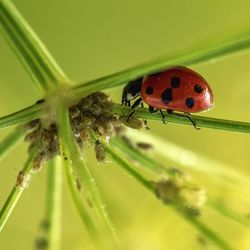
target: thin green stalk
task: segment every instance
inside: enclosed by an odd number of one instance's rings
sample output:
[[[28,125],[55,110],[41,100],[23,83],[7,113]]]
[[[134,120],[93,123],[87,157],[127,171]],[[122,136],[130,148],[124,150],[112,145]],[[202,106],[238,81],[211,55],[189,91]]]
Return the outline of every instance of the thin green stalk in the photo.
[[[194,115],[192,115],[192,120],[196,123],[198,127],[210,128],[214,129],[246,133],[250,133],[250,123],[237,121],[227,120],[215,118],[205,117]],[[32,120],[38,118],[42,116],[42,106],[37,104],[36,104],[24,109],[1,118],[0,119],[0,129],[16,124]],[[147,109],[139,108],[134,115],[134,117],[143,118],[143,119],[161,121],[162,123],[162,118],[160,114],[153,114],[149,113]],[[182,117],[177,116],[163,112],[166,117],[167,121],[171,123],[175,123],[189,125],[193,126],[189,119]],[[114,113],[121,115],[129,115],[130,109],[126,107],[122,107],[122,106],[118,104],[114,104]]]
[[[14,31],[8,26],[8,22],[4,19],[4,15],[0,11],[0,21],[2,25],[0,26],[2,31],[5,35],[5,37],[7,41],[14,51],[19,59],[26,69],[31,77],[37,88],[45,93],[48,89],[48,85],[46,80],[42,73],[40,71],[37,65],[32,59],[30,53],[28,53],[25,49],[23,45],[18,39]]]
[[[185,219],[197,229],[205,236],[217,245],[218,248],[225,250],[237,250],[232,247],[226,242],[222,239],[221,239],[217,233],[213,231],[198,219],[199,218],[187,216],[179,211],[182,216],[186,218]]]
[[[17,179],[16,183],[12,189],[0,212],[0,232],[1,232],[8,219],[12,212],[20,197],[24,190],[26,185],[27,185],[29,180],[31,177],[30,171],[31,172],[33,166],[33,162],[36,156],[37,150],[37,145],[33,150],[29,157],[25,163],[23,169],[19,173],[20,176],[17,177]]]
[[[158,175],[160,171],[161,172],[165,172],[168,176],[172,174],[166,166],[162,165],[154,160],[146,154],[144,154],[139,150],[137,148],[133,147],[122,141],[118,138],[115,138],[110,140],[110,145],[121,152],[121,155],[124,155],[130,159],[138,163],[143,167],[149,170],[154,174]],[[219,213],[223,216],[235,221],[246,227],[250,228],[250,224],[249,220],[245,218],[240,214],[220,203],[213,200],[211,196],[208,196],[207,199],[206,205],[213,209]],[[186,183],[192,186],[192,184]]]
[[[195,122],[198,127],[205,128],[210,128],[220,130],[225,130],[229,131],[246,133],[250,133],[250,123],[237,121],[228,120],[206,117],[199,116],[195,115],[192,115],[192,120]],[[133,116],[136,117],[145,119],[150,120],[154,120],[162,122],[162,118],[160,113],[155,114],[151,114],[146,108],[138,108]],[[176,116],[173,114],[167,114],[169,113],[163,111],[164,114],[167,122],[174,123],[189,125],[193,126],[189,119],[185,117]],[[126,107],[122,107],[121,105],[115,103],[114,108],[114,112],[121,115],[128,115],[131,111],[130,109]]]
[[[84,205],[83,200],[82,200],[80,191],[77,189],[76,182],[74,174],[72,170],[72,165],[71,167],[70,161],[66,160],[68,161],[63,161],[67,180],[68,187],[72,198],[83,223],[86,226],[87,230],[87,231],[94,240],[96,240],[97,239],[99,234],[97,229],[93,222]]]
[[[199,154],[175,144],[167,140],[143,131],[139,133],[135,130],[131,129],[126,131],[128,137],[138,141],[142,141],[143,140],[154,145],[154,151],[157,156],[163,157],[168,160],[172,161],[175,165],[179,166],[185,169],[198,171],[204,174],[209,174],[213,180],[226,181],[227,184],[234,185],[234,188],[240,187],[241,191],[245,189],[250,185],[250,181],[249,177],[242,173],[238,169],[237,171],[231,166],[222,162],[206,157],[199,153]]]
[[[222,239],[214,232],[197,218],[192,216],[188,216],[186,213],[179,209],[178,208],[175,204],[170,205],[171,209],[172,208],[182,216],[191,224],[202,233],[209,239],[219,248],[225,250],[233,250],[233,248],[231,247]],[[128,174],[134,178],[155,196],[155,191],[156,191],[152,183],[146,179],[129,164],[121,158],[117,152],[113,149],[113,147],[105,143],[105,150],[109,157],[120,167],[125,170]]]
[[[16,112],[0,118],[0,129],[9,127],[9,126],[13,125],[30,121],[34,119],[40,118],[43,116],[44,112],[44,111],[41,104],[35,104],[26,108]]]
[[[187,65],[185,66],[211,61],[211,59],[216,60],[224,58],[230,56],[234,53],[238,53],[250,48],[250,32],[248,31],[241,34],[236,35],[218,43],[212,42],[205,47],[200,49],[186,49],[177,53],[156,59],[122,71],[97,79],[91,81],[86,83],[80,84],[76,86],[71,90],[71,94],[80,98],[88,95],[93,92],[115,87],[126,83],[131,80],[153,73],[158,72],[174,65]]]
[[[118,241],[111,221],[112,221],[101,196],[98,188],[95,181],[90,172],[81,155],[77,146],[74,142],[73,135],[72,137],[72,132],[69,119],[69,113],[67,108],[63,105],[59,105],[57,108],[57,117],[59,129],[59,135],[61,147],[61,152],[62,156],[65,161],[71,161],[74,170],[80,177],[83,182],[84,186],[91,201],[98,215],[101,220],[113,237],[118,248]]]
[[[126,143],[117,138],[110,140],[110,144],[122,154],[120,155],[124,155],[130,159],[140,164],[140,166],[151,171],[152,173],[157,175],[165,172],[166,176],[171,176],[172,174],[166,166],[162,165],[158,162],[150,157],[146,154]],[[240,214],[218,202],[214,201],[211,196],[207,195],[207,200],[206,205],[213,209],[219,213],[223,216],[235,221],[246,227],[250,228],[250,221],[245,218]],[[190,186],[190,187],[194,185],[188,182],[186,184]]]
[[[55,158],[49,162],[48,168],[48,176],[47,199],[47,203],[48,207],[47,216],[49,225],[48,230],[48,250],[59,250],[60,248],[61,236],[61,225],[62,203],[62,174],[61,165],[59,160],[61,160],[59,158]]]
[[[133,177],[138,181],[151,192],[155,193],[155,189],[151,183],[145,178],[130,166],[132,165],[129,164],[120,157],[119,156],[114,150],[114,149],[106,144],[105,145],[105,151],[110,158],[118,165],[123,169],[131,176]]]
[[[67,82],[68,79],[52,57],[46,48],[42,43],[38,37],[12,3],[8,0],[0,0],[0,10],[1,22],[3,25],[3,30],[5,34],[17,52],[23,60],[28,59],[25,66],[30,67],[28,70],[34,69],[34,64],[38,68],[33,73],[37,74],[37,70],[44,78],[43,80],[41,77],[39,82],[43,87],[46,91],[48,87],[53,87],[53,85],[57,85],[61,82]]]
[[[222,202],[214,200],[211,196],[208,196],[207,202],[206,202],[208,206],[212,208],[222,215],[223,215],[230,219],[235,221],[244,226],[250,228],[250,223],[249,219],[235,211],[231,209],[222,203]]]
[[[112,138],[110,141],[110,145],[111,145],[122,153],[126,155],[131,159],[135,160],[135,161],[140,163],[140,165],[147,169],[152,173],[152,172],[157,175],[160,175],[164,173],[171,175],[172,173],[164,166],[158,163],[156,165],[156,162],[146,154],[141,152],[141,151],[132,146],[125,142],[121,139],[117,137],[118,138]]]
[[[9,134],[0,142],[0,160],[1,162],[3,158],[19,143],[21,142],[25,134],[25,129],[21,126],[19,126],[16,128]]]

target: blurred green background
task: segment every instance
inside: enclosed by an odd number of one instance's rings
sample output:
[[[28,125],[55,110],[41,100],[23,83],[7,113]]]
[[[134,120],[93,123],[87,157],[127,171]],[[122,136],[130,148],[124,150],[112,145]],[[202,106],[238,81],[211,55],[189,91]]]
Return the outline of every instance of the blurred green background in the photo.
[[[29,0],[21,1],[15,0],[14,3],[37,33],[69,77],[77,82],[83,82],[119,71],[148,60],[188,47],[193,47],[211,40],[218,40],[248,29],[250,25],[250,18],[249,14],[250,4],[249,0],[191,0],[187,1],[153,0],[138,0],[74,1],[52,0],[35,1]],[[181,250],[216,249],[210,243],[203,245],[197,240],[199,233],[186,222],[171,210],[164,206],[132,179],[111,163],[98,166],[90,149],[87,157],[116,225],[117,231],[122,243],[123,249],[136,250]],[[215,99],[215,107],[204,115],[214,117],[250,122],[250,53],[245,52],[241,55],[234,56],[219,62],[196,65],[192,67],[205,77],[213,88]],[[148,121],[151,129],[148,133],[159,136],[202,155],[225,163],[246,175],[250,175],[250,135],[206,129],[198,131],[188,126],[169,124],[165,126],[160,123]],[[34,240],[40,234],[39,223],[44,216],[46,187],[46,167],[32,181],[29,187],[25,192],[0,236],[0,249],[7,250],[11,249],[28,250],[34,248]],[[0,36],[0,117],[32,104],[40,98],[28,75],[3,38]],[[63,208],[63,240],[62,249],[91,249],[91,243],[71,201],[66,185],[64,185]],[[242,250],[250,250],[250,233],[246,229],[208,209],[204,209],[204,221],[237,249]],[[250,201],[249,190],[233,189],[214,184],[210,176],[194,175],[193,180],[201,184],[216,196],[224,198],[228,205],[236,209],[244,215],[250,213]],[[27,157],[26,144],[22,144],[11,153],[0,165],[0,204],[2,205],[12,186],[19,170]],[[119,103],[122,87],[110,91],[113,100]],[[0,138],[4,137],[11,129],[0,130]]]

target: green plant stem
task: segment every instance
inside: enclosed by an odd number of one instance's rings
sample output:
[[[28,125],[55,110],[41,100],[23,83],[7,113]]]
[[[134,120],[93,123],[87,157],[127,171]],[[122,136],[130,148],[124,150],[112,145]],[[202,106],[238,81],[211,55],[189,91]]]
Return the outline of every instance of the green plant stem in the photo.
[[[0,0],[0,11],[1,23],[3,28],[3,32],[9,41],[21,60],[38,84],[40,84],[45,91],[62,82],[68,82],[68,79],[45,47],[32,29],[15,7],[9,0]]]
[[[250,123],[237,121],[228,120],[206,117],[199,116],[195,115],[192,115],[192,120],[196,123],[198,127],[205,128],[210,128],[220,130],[234,131],[235,132],[250,133]],[[162,122],[162,118],[160,113],[155,114],[151,114],[146,108],[138,108],[133,116],[136,117],[145,119],[150,120],[154,120]],[[167,122],[174,123],[189,125],[193,126],[191,122],[185,117],[181,117],[173,115],[163,111],[164,114],[166,118]],[[114,111],[116,114],[123,115],[128,115],[131,111],[130,109],[126,107],[122,107],[122,106],[118,104],[114,104]]]
[[[29,156],[29,157],[25,163],[23,168],[22,170],[24,174],[23,180],[22,183],[16,183],[12,189],[0,212],[0,232],[1,232],[13,210],[25,188],[25,187],[28,183],[28,182],[31,177],[30,171],[32,170],[34,158],[36,157],[37,150],[37,146],[35,146],[32,152]]]
[[[0,161],[14,148],[17,144],[21,142],[25,134],[25,129],[21,126],[19,126],[16,128],[9,134],[0,142]]]
[[[197,229],[205,236],[217,245],[218,248],[225,250],[237,250],[232,247],[226,242],[222,239],[221,239],[217,233],[213,231],[203,223],[197,218],[195,217],[191,217],[187,216],[181,212],[179,211],[182,216],[186,218],[185,219]]]
[[[151,133],[140,131],[140,133],[136,130],[130,128],[127,132],[127,136],[137,141],[144,141],[153,145],[156,157],[167,159],[167,161],[171,161],[174,165],[178,166],[186,170],[198,171],[204,175],[209,175],[213,181],[220,183],[225,183],[242,192],[242,190],[248,190],[250,183],[249,177],[239,171],[237,171],[231,166],[222,162],[206,157],[199,153],[199,154],[175,144],[169,141]]]
[[[81,197],[81,194],[79,190],[77,190],[76,181],[73,171],[72,172],[72,167],[69,161],[67,160],[68,161],[63,161],[64,163],[64,167],[66,175],[68,187],[72,198],[78,212],[84,225],[86,226],[87,230],[87,231],[94,240],[96,240],[97,239],[99,234],[97,229],[93,222],[84,205],[83,201]]]
[[[250,123],[237,121],[227,120],[215,118],[205,117],[194,115],[192,115],[192,120],[196,123],[198,127],[210,128],[220,130],[232,131],[235,132],[250,133]],[[43,113],[42,105],[36,104],[29,107],[1,118],[0,119],[0,129],[16,124],[29,121],[38,118],[42,117]],[[162,123],[162,118],[160,114],[153,114],[149,113],[147,109],[140,108],[135,112],[134,117],[142,118],[143,119],[161,121]],[[166,113],[168,112],[163,112],[166,117],[167,121],[171,123],[175,123],[193,126],[191,122],[186,118],[173,115]],[[114,113],[121,115],[128,115],[131,110],[118,104],[114,104]]]
[[[162,174],[165,173],[168,175],[172,175],[171,171],[166,167],[158,163],[156,165],[156,162],[146,154],[142,152],[133,146],[125,142],[120,138],[116,137],[118,138],[112,138],[110,141],[110,145],[111,145],[122,153],[126,155],[131,159],[135,161],[140,163],[140,165],[147,169],[152,173],[156,174],[157,176]]]
[[[47,200],[48,208],[47,215],[49,228],[48,226],[48,250],[59,250],[60,248],[61,236],[61,228],[62,198],[62,174],[61,165],[59,160],[61,160],[59,158],[55,158],[49,162],[48,167],[48,175]]]
[[[28,53],[25,49],[23,45],[18,39],[14,31],[9,27],[8,22],[4,17],[4,16],[1,10],[0,15],[0,21],[2,25],[0,26],[3,34],[4,34],[7,41],[16,54],[19,59],[26,69],[31,77],[37,88],[45,93],[48,89],[48,85],[46,80],[42,73],[40,71],[37,65],[32,59],[30,53]]]
[[[44,111],[41,104],[35,104],[26,108],[16,112],[0,118],[0,129],[9,127],[9,126],[13,125],[30,121],[38,118],[42,118]]]
[[[120,157],[118,153],[113,149],[113,147],[104,142],[105,146],[105,150],[109,157],[120,167],[125,170],[128,174],[134,178],[155,196],[156,194],[155,189],[152,183],[146,179],[139,173],[136,171],[134,167],[133,167]],[[191,224],[202,233],[209,239],[216,244],[218,248],[225,250],[233,250],[233,248],[231,247],[222,239],[214,232],[203,223],[197,218],[195,217],[189,216],[184,212],[178,208],[175,204],[172,204],[168,206],[172,208],[173,208],[175,212],[177,212],[183,217]]]
[[[133,177],[138,181],[145,187],[150,191],[154,193],[155,195],[155,189],[151,183],[145,178],[131,167],[131,165],[129,164],[120,157],[119,157],[118,153],[114,151],[114,149],[106,144],[105,145],[105,151],[109,157],[110,158],[119,166],[126,171],[129,175]]]
[[[101,196],[98,188],[95,181],[90,172],[82,157],[76,144],[74,141],[70,124],[69,117],[69,113],[67,108],[62,104],[57,107],[57,117],[59,129],[59,135],[61,147],[61,153],[64,161],[71,161],[73,169],[80,177],[83,182],[84,187],[87,191],[87,194],[101,220],[113,237],[118,247],[118,241],[111,221],[112,221]]]
[[[208,206],[212,208],[222,215],[223,215],[230,219],[235,221],[244,226],[250,228],[250,221],[246,217],[231,209],[222,203],[222,202],[214,200],[211,196],[208,196],[207,202],[206,202]]]
[[[120,72],[116,73],[97,79],[91,81],[83,84],[80,84],[74,87],[71,92],[72,96],[76,96],[80,98],[88,95],[93,92],[115,87],[126,83],[131,80],[153,73],[158,72],[174,65],[187,65],[185,66],[211,61],[211,59],[216,60],[224,58],[230,56],[234,53],[241,52],[246,49],[250,49],[250,32],[248,31],[242,34],[236,34],[236,35],[218,43],[213,42],[209,44],[205,47],[200,49],[186,49],[177,53],[156,59],[128,69]]]
[[[158,175],[162,175],[162,173],[164,173],[168,176],[172,176],[172,173],[166,166],[162,165],[158,162],[136,148],[126,143],[120,139],[119,138],[115,138],[110,140],[110,144],[124,156],[124,155],[130,159],[140,164],[140,166],[151,171],[154,174]],[[207,195],[207,200],[206,205],[213,209],[219,213],[223,216],[235,221],[246,227],[250,228],[250,224],[249,220],[248,220],[238,213],[220,203],[221,202],[217,202],[209,195]],[[185,184],[191,187],[194,186],[190,183],[185,182],[187,183]]]

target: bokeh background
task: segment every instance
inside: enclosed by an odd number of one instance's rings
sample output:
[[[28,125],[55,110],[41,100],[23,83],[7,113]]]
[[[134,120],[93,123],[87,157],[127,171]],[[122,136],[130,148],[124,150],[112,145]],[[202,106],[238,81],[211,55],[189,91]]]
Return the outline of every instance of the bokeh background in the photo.
[[[193,48],[208,41],[216,41],[248,29],[250,25],[250,18],[249,14],[250,4],[249,0],[191,0],[187,1],[155,0],[129,0],[81,1],[45,0],[41,1],[23,0],[14,0],[15,4],[43,41],[64,71],[76,82],[83,82],[103,76],[187,47]],[[98,166],[90,149],[87,158],[114,220],[123,248],[131,250],[181,250],[216,249],[212,244],[199,242],[199,233],[190,225],[171,210],[165,207],[141,186],[110,162]],[[189,126],[170,124],[166,126],[158,122],[149,122],[151,130],[146,132],[161,137],[196,153],[218,161],[246,175],[250,175],[250,136],[245,134],[205,129],[198,131]],[[243,54],[231,57],[219,62],[196,65],[192,67],[205,77],[213,88],[215,99],[215,107],[205,115],[213,117],[250,122],[250,54],[246,50]],[[32,181],[29,188],[24,193],[0,236],[0,249],[7,250],[17,249],[22,250],[34,249],[34,239],[42,233],[38,226],[44,215],[47,169],[44,168]],[[0,117],[35,103],[40,97],[36,91],[28,75],[3,38],[0,36]],[[91,243],[72,203],[64,182],[63,209],[63,240],[62,249],[91,249]],[[250,234],[248,230],[236,223],[225,218],[206,208],[203,220],[238,250],[250,250]],[[193,179],[208,189],[216,197],[223,198],[229,206],[246,215],[250,213],[249,189],[236,189],[214,184],[211,176],[194,174]],[[27,145],[23,143],[0,163],[0,205],[4,202],[14,183],[18,172],[27,157],[26,151]],[[115,102],[119,102],[122,87],[107,91]],[[0,138],[4,137],[12,128],[0,131]]]

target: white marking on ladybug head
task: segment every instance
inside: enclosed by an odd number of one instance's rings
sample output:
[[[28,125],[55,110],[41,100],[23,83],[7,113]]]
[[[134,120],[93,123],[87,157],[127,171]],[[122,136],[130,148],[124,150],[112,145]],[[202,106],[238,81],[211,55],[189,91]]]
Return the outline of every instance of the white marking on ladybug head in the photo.
[[[134,97],[131,93],[127,93],[127,99],[128,101],[133,100],[135,96]]]

